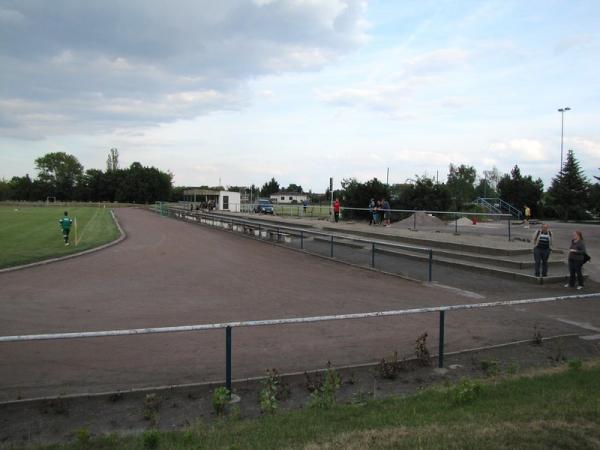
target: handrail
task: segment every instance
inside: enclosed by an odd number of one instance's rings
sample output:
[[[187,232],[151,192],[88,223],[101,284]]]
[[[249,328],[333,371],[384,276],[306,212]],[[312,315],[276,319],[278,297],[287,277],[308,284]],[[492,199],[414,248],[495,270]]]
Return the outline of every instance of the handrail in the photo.
[[[335,315],[302,317],[283,319],[274,319],[247,321],[241,321],[205,324],[165,327],[157,327],[87,332],[73,332],[48,334],[28,335],[0,336],[0,342],[15,342],[39,340],[71,339],[82,338],[108,337],[132,335],[198,331],[229,328],[292,324],[339,320],[346,320],[416,314],[457,310],[497,307],[568,300],[585,299],[600,296],[600,292],[596,293],[528,299],[499,301],[484,303],[471,304],[449,305],[401,310],[392,310],[373,312]]]

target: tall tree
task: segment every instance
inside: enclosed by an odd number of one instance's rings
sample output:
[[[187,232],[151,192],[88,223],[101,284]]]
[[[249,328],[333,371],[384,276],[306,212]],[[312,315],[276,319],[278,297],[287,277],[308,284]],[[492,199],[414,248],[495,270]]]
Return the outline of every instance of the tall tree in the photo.
[[[406,186],[402,193],[399,204],[400,209],[410,209],[440,211],[447,211],[451,206],[452,201],[450,191],[445,183],[437,183],[432,179],[426,176],[421,177],[416,176],[415,183]]]
[[[270,195],[274,194],[280,191],[280,186],[278,182],[276,181],[274,177],[270,180],[270,181],[264,184],[261,189],[260,192],[261,197],[265,197],[266,198],[270,197]]]
[[[475,196],[475,188],[474,184],[477,176],[475,167],[463,165],[457,166],[450,164],[447,182],[447,187],[454,202],[454,208],[457,210],[461,210],[464,204],[474,201]]]
[[[111,148],[107,159],[107,172],[114,172],[118,170],[119,168],[119,154],[118,149],[114,148]]]
[[[589,203],[589,199],[590,183],[582,172],[579,163],[576,159],[573,151],[569,149],[563,169],[552,181],[551,187],[548,192],[552,206],[560,218],[564,220],[577,220],[587,218],[586,210]]]
[[[61,200],[72,200],[74,197],[76,181],[83,173],[83,167],[79,162],[75,156],[67,154],[63,152],[56,152],[54,153],[49,153],[35,160],[36,168],[38,171],[38,180],[46,186],[49,194],[54,196]]]
[[[288,187],[284,190],[287,192],[303,193],[303,189],[301,185],[297,185],[297,184],[292,183],[288,185]]]
[[[534,217],[539,217],[539,204],[543,191],[543,181],[539,178],[534,181],[530,175],[523,176],[518,165],[515,165],[511,172],[510,176],[507,174],[502,177],[497,187],[500,198],[509,203],[519,210],[523,211],[525,205],[529,206]]]

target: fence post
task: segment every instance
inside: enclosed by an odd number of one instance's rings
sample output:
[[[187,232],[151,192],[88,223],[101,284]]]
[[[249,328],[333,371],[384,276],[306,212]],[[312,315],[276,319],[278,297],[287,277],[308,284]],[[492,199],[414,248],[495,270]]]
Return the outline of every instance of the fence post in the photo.
[[[444,361],[444,333],[445,311],[441,309],[439,319],[439,342],[438,363],[438,367],[443,369]]]
[[[373,242],[372,245],[372,250],[371,267],[375,268],[375,242]]]
[[[413,217],[414,221],[413,230],[416,230],[416,211],[413,210]]]
[[[331,240],[330,253],[330,257],[333,258],[334,254],[334,237],[335,236],[331,235]]]
[[[300,235],[300,249],[304,250],[304,235],[303,230],[301,230]]]
[[[428,281],[431,282],[432,280],[432,268],[433,254],[433,250],[431,249],[429,249],[429,258],[428,277]]]
[[[232,383],[232,328],[228,325],[226,328],[226,387],[231,395]]]
[[[511,218],[509,215],[508,222],[508,239],[510,242],[511,238]]]
[[[459,216],[455,214],[455,234],[458,234],[457,225],[458,217]]]

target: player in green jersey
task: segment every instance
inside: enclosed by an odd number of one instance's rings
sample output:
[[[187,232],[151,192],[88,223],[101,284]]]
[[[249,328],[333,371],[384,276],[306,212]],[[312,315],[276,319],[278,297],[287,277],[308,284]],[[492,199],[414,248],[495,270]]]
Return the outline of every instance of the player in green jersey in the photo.
[[[59,221],[62,230],[63,236],[65,242],[65,246],[69,246],[69,234],[71,226],[73,222],[73,221],[69,216],[68,218],[68,213],[66,210],[64,213],[64,217],[62,217]]]

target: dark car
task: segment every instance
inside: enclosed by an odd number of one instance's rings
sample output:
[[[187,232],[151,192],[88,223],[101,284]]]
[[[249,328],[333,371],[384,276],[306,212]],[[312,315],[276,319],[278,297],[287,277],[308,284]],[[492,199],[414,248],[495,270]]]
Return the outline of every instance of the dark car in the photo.
[[[254,210],[255,213],[272,214],[274,214],[273,207],[272,203],[267,199],[258,199],[255,205]]]

